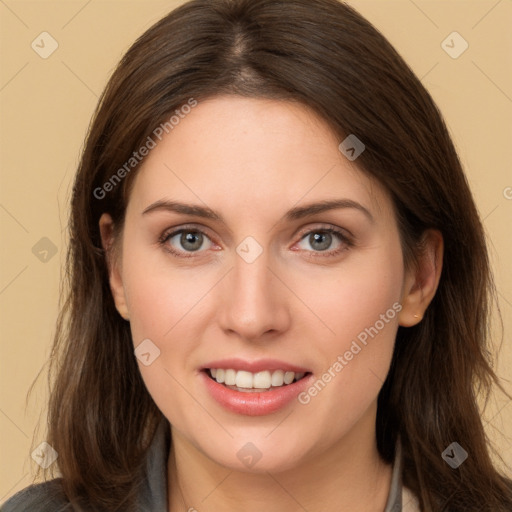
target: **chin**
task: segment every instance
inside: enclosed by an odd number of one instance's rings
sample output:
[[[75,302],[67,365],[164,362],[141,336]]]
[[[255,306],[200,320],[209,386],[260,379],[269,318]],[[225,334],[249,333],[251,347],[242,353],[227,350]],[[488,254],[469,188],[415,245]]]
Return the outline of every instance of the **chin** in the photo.
[[[205,455],[217,464],[233,471],[255,474],[276,473],[283,472],[294,469],[299,465],[306,455],[303,445],[299,454],[297,448],[297,443],[294,443],[289,446],[278,445],[278,447],[273,443],[265,442],[263,435],[259,441],[252,442],[245,439],[244,441],[232,443],[224,445],[222,452],[204,451]],[[227,448],[229,445],[233,449]]]

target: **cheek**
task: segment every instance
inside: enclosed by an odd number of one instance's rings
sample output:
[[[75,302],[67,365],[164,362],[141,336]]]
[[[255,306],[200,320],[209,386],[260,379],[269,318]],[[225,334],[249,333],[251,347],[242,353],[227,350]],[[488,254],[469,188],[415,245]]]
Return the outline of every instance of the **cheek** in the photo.
[[[130,326],[134,347],[137,353],[138,347],[148,347],[139,353],[150,353],[149,361],[138,358],[139,370],[149,393],[157,406],[176,427],[185,429],[183,415],[176,412],[193,408],[188,394],[182,391],[187,375],[193,371],[193,354],[201,340],[190,329],[190,321],[202,309],[200,300],[208,288],[208,283],[194,272],[186,272],[176,268],[172,269],[164,257],[156,251],[135,247],[135,242],[131,248],[126,247],[126,255],[123,259],[123,277],[130,316]],[[196,410],[194,414],[201,415],[201,410]]]
[[[388,372],[392,356],[398,324],[398,314],[401,309],[400,301],[402,289],[403,270],[400,250],[391,246],[381,248],[364,257],[353,258],[340,265],[338,272],[314,276],[302,281],[300,293],[304,294],[309,289],[308,305],[322,322],[317,325],[323,334],[317,337],[318,341],[314,348],[314,358],[323,363],[317,369],[315,382],[299,399],[300,403],[315,410],[314,417],[329,421],[335,411],[341,420],[334,430],[344,430],[355,424],[376,399]]]
[[[123,259],[123,279],[130,316],[130,322],[135,345],[143,338],[153,338],[162,342],[171,339],[174,333],[193,310],[195,314],[200,303],[201,297],[205,295],[215,282],[214,276],[201,270],[189,268],[181,268],[170,262],[171,256],[167,256],[163,249],[151,247],[144,247],[144,241],[139,242],[134,238],[130,246],[125,248],[126,255]]]
[[[306,305],[314,312],[321,322],[317,325],[330,342],[333,349],[341,350],[361,333],[378,323],[377,327],[386,338],[392,337],[397,325],[397,311],[402,291],[403,271],[400,251],[390,245],[370,251],[363,256],[356,253],[334,269],[303,273],[300,278],[295,280],[297,293],[300,297],[307,297]]]

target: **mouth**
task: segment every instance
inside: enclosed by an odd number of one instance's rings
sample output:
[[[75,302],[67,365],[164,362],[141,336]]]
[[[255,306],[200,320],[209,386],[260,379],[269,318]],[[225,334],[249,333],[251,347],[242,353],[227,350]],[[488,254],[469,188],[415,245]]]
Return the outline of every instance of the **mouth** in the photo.
[[[310,384],[314,378],[313,374],[308,367],[301,366],[282,360],[271,358],[253,359],[229,358],[208,362],[201,368],[199,373],[207,394],[223,408],[229,412],[247,416],[262,416],[276,412],[292,405],[296,397]]]
[[[203,370],[208,377],[218,383],[231,390],[246,393],[264,393],[285,388],[308,377],[312,372],[300,372],[288,371],[280,369],[274,370],[265,370],[253,373],[248,371],[242,370],[219,368],[205,368]]]

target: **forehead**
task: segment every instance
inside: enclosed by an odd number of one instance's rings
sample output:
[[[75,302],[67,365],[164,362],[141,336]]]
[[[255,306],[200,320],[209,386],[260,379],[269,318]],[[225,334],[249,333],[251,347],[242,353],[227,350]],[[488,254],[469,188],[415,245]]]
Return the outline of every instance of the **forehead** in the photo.
[[[274,206],[284,207],[320,199],[335,199],[346,197],[363,202],[379,215],[389,202],[386,191],[339,151],[339,138],[324,120],[308,107],[293,102],[230,96],[220,96],[200,102],[174,126],[150,152],[143,162],[135,177],[130,200],[139,209],[163,197],[204,203],[235,212],[253,213],[272,210]]]

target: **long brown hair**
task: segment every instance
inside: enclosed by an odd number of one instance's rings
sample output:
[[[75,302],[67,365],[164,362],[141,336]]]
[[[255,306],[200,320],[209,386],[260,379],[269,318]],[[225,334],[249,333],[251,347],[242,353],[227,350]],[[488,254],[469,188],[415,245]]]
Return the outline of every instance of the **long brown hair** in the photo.
[[[169,116],[192,98],[199,102],[222,93],[294,101],[310,106],[327,121],[340,140],[353,133],[367,146],[356,162],[361,170],[379,180],[388,190],[395,205],[406,264],[413,266],[423,232],[430,227],[441,231],[446,245],[439,289],[423,320],[416,327],[399,328],[391,369],[378,399],[377,426],[378,448],[383,459],[392,463],[398,436],[403,446],[405,484],[418,496],[423,511],[503,511],[512,507],[512,498],[508,481],[493,467],[477,401],[480,392],[489,393],[492,384],[500,385],[487,358],[493,287],[482,225],[457,155],[445,125],[430,95],[388,41],[354,9],[335,0],[194,0],[180,6],[144,33],[129,49],[112,76],[100,100],[89,131],[73,189],[66,280],[68,292],[58,322],[50,366],[56,377],[49,404],[49,442],[59,453],[57,463],[68,499],[113,511],[130,510],[140,481],[146,451],[162,415],[144,386],[134,355],[129,325],[114,308],[98,226],[99,217],[105,212],[112,214],[119,235],[122,231],[126,202],[138,166],[132,166],[117,186],[103,187]],[[447,465],[440,454],[454,440],[469,452],[468,458],[456,471]]]

